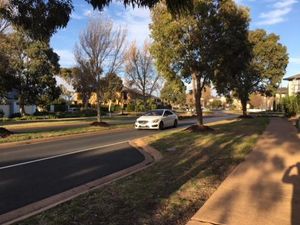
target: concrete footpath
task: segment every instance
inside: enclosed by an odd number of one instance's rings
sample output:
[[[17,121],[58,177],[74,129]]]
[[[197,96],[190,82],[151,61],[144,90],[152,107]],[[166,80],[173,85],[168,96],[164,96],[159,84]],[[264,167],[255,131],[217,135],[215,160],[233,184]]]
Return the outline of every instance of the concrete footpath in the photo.
[[[286,119],[278,118],[273,118],[264,133],[258,141],[253,151],[244,162],[240,164],[220,186],[217,190],[204,205],[192,218],[187,225],[212,225],[210,224],[224,225],[300,225],[300,138],[295,129]]]

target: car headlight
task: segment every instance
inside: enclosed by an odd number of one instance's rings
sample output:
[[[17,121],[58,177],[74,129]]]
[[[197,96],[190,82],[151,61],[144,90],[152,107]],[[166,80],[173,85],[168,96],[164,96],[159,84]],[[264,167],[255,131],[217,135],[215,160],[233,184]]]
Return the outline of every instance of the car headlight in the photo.
[[[159,122],[159,119],[155,119],[157,120],[153,120],[152,123],[156,123]]]

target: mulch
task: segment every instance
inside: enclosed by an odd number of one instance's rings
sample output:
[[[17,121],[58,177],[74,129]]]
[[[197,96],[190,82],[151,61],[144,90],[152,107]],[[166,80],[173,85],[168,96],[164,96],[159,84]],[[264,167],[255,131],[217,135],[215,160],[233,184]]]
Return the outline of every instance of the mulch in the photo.
[[[107,123],[105,122],[94,122],[89,125],[94,126],[107,127],[111,126]]]
[[[0,127],[0,138],[5,138],[13,134],[14,133],[2,127]]]
[[[213,132],[214,130],[214,129],[208,126],[202,125],[203,126],[197,125],[193,125],[185,129],[186,130],[192,132],[198,133],[205,132]]]
[[[241,115],[237,118],[248,119],[253,119],[254,117],[250,115]]]

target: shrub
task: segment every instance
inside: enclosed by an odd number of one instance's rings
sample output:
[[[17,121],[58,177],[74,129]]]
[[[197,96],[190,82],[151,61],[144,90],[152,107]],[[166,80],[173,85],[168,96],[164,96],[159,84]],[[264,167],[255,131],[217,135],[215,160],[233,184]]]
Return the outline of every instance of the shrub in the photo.
[[[68,110],[68,106],[65,104],[55,104],[54,107],[54,111],[57,112],[66,112]]]
[[[223,108],[222,101],[217,99],[214,99],[210,104],[210,108],[213,109],[219,109]]]
[[[127,104],[126,111],[128,112],[132,112],[136,111],[136,105],[132,103],[128,103],[130,104]]]
[[[20,118],[21,116],[22,115],[18,112],[19,113],[15,113],[11,114],[10,118]]]
[[[285,114],[288,117],[295,116],[300,110],[300,97],[299,95],[297,96],[289,96],[282,99],[282,103]]]
[[[122,108],[120,105],[114,105],[111,107],[111,111],[114,112],[120,112]]]
[[[43,112],[37,111],[32,115],[37,116],[48,116],[50,113],[46,111],[41,111]]]
[[[4,112],[1,108],[0,110],[0,118],[3,118],[4,116]]]

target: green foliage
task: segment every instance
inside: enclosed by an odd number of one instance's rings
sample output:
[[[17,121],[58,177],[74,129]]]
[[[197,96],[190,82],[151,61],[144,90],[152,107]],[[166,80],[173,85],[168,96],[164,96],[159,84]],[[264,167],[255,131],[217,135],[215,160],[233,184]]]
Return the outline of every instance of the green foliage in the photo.
[[[295,116],[296,114],[300,112],[300,95],[296,96],[288,96],[283,98],[281,103],[283,107],[285,114],[288,117]]]
[[[47,105],[55,99],[59,97],[60,93],[59,87],[56,87],[56,81],[54,76],[59,70],[59,56],[50,48],[49,43],[40,41],[34,41],[27,36],[20,32],[15,32],[8,35],[4,47],[9,56],[10,67],[13,83],[12,87],[18,92],[20,108],[26,104]]]
[[[12,72],[10,62],[9,54],[6,48],[7,47],[6,42],[7,42],[7,38],[5,35],[1,34],[0,35],[0,44],[1,42],[0,49],[0,98],[5,96],[6,93],[11,90],[14,83],[13,77],[11,75]]]
[[[248,39],[244,49],[249,52],[244,52],[247,57],[239,59],[241,64],[245,62],[247,63],[245,67],[241,67],[240,70],[229,70],[228,74],[229,76],[224,77],[225,79],[220,81],[222,84],[221,88],[223,92],[227,87],[227,93],[232,90],[242,102],[244,114],[246,113],[246,107],[250,94],[254,93],[258,93],[269,96],[272,96],[277,89],[285,73],[288,62],[288,56],[286,47],[279,43],[280,37],[274,34],[267,34],[266,31],[259,29],[248,33]],[[227,58],[234,60],[236,58],[236,54],[232,51],[232,56]]]
[[[175,80],[167,81],[166,81],[162,90],[161,91],[161,99],[169,104],[175,104],[184,105],[186,101],[186,88],[183,82],[179,79],[173,79]]]
[[[175,12],[180,12],[192,9],[193,5],[193,1],[191,0],[165,0],[166,4],[170,10],[170,11]],[[123,0],[124,6],[131,6],[136,7],[134,6],[141,7],[147,7],[151,8],[155,6],[161,0]],[[88,0],[88,2],[90,2],[94,8],[99,8],[97,9],[102,10],[104,7],[109,5],[112,1],[113,0]]]
[[[0,16],[10,21],[15,26],[20,27],[32,38],[38,40],[45,40],[49,41],[51,36],[59,29],[67,26],[71,14],[73,9],[73,4],[72,0],[50,0],[52,1],[44,0],[11,0],[6,2],[4,1],[0,2]],[[178,13],[187,11],[193,8],[192,0],[166,0],[169,9],[174,13]],[[141,7],[152,7],[161,0],[123,0],[124,6]],[[96,9],[103,10],[104,7],[109,5],[113,0],[84,0],[91,4]]]
[[[54,0],[50,1],[42,0],[10,0],[7,4],[3,3],[3,4],[0,8],[0,16],[6,19],[11,22],[14,26],[22,28],[32,39],[38,40],[49,41],[51,36],[60,28],[66,27],[67,24],[70,18],[70,15],[73,9],[72,0]]]
[[[112,112],[120,112],[121,110],[121,106],[119,105],[113,105],[111,109]]]
[[[222,107],[223,105],[222,106],[222,101],[217,99],[215,99],[211,102],[210,107],[213,109],[218,109]]]
[[[127,104],[126,111],[128,112],[132,112],[136,111],[136,104],[132,103],[128,103],[130,104]]]
[[[163,4],[158,4],[152,12],[151,35],[154,41],[151,51],[155,58],[157,68],[164,78],[168,80],[173,80],[178,77],[189,81],[193,80],[193,92],[195,95],[195,106],[197,114],[198,123],[202,125],[203,121],[201,105],[202,90],[213,82],[217,85],[222,84],[223,77],[228,75],[226,73],[239,64],[232,65],[232,58],[227,58],[231,53],[235,49],[235,57],[244,55],[240,52],[242,48],[240,43],[233,48],[232,44],[242,38],[246,39],[249,21],[249,15],[247,10],[236,5],[234,1],[230,0],[225,1],[215,0],[207,1],[199,0],[195,0],[193,9],[190,14],[179,17],[174,17],[168,12],[167,7]]]
[[[134,102],[133,101],[127,104],[126,111],[131,112],[145,112],[147,110],[153,110],[158,108],[157,104],[155,103],[154,99],[150,98],[148,100],[147,98],[147,103],[146,108],[145,108],[143,100],[141,100],[139,99]]]
[[[148,98],[147,101],[147,109],[152,110],[153,110],[157,109],[157,105],[155,101],[156,100],[152,98]]]
[[[68,110],[68,106],[65,104],[54,104],[54,112],[66,112]]]

